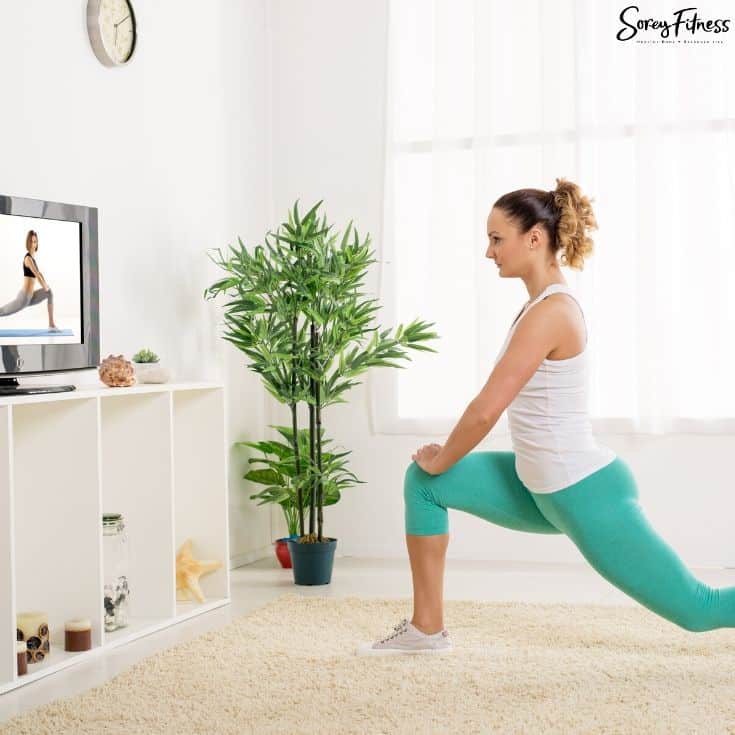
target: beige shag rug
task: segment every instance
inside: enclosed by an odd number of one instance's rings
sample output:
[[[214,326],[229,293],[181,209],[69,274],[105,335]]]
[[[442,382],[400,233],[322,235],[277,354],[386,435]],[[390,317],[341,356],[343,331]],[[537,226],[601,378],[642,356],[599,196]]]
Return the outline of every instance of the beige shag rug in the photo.
[[[445,601],[445,621],[456,650],[441,656],[356,656],[357,643],[386,635],[402,616],[412,617],[411,599],[308,597],[291,591],[219,629],[141,661],[103,685],[74,697],[53,702],[0,725],[0,735],[215,734],[392,733],[545,733],[683,733],[735,734],[735,628],[697,633],[686,632],[642,607],[504,602]]]

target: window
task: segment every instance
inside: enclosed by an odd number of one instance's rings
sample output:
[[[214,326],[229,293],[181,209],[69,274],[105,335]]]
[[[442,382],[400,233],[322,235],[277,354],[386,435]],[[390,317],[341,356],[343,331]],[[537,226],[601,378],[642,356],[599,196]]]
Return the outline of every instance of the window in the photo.
[[[403,369],[376,369],[370,372],[372,424],[377,433],[447,433],[484,383],[515,315],[529,296],[521,279],[502,279],[486,254],[485,220],[494,201],[505,192],[524,187],[554,189],[557,176],[572,179],[592,200],[599,228],[591,233],[596,246],[583,271],[562,268],[565,278],[582,303],[590,336],[589,410],[594,432],[731,433],[735,430],[735,389],[731,389],[735,346],[735,39],[686,46],[617,41],[621,7],[586,0],[497,2],[481,0],[390,0],[387,68],[386,163],[383,237],[376,247],[382,266],[380,282],[381,323],[396,325],[420,318],[433,323],[441,338],[429,343],[438,353],[411,351]],[[508,431],[504,416],[492,433]]]

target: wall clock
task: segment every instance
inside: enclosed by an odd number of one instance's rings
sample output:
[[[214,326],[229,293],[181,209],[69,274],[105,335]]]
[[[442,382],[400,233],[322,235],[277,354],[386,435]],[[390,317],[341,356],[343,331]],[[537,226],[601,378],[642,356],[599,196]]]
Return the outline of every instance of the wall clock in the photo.
[[[99,61],[106,66],[120,66],[128,63],[132,57],[136,45],[137,35],[136,21],[131,0],[88,0],[87,7],[87,28],[92,48]]]

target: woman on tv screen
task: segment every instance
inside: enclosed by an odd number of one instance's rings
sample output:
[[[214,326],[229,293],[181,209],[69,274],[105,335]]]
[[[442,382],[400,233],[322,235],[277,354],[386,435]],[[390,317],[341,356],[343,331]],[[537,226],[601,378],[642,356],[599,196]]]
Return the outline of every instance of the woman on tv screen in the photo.
[[[53,309],[53,292],[40,271],[35,261],[34,254],[38,249],[38,236],[36,231],[29,230],[26,237],[26,253],[23,258],[23,286],[14,299],[0,308],[0,316],[8,316],[30,306],[35,305],[47,299],[49,322],[49,331],[62,331],[54,324]],[[34,291],[35,279],[40,281],[42,287]]]

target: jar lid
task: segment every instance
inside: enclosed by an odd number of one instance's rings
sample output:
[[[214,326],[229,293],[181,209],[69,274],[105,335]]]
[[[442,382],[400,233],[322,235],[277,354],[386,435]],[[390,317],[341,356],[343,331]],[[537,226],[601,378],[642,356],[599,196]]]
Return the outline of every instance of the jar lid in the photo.
[[[27,645],[26,641],[16,641],[16,653],[20,653],[28,651],[27,650]]]
[[[118,526],[123,525],[124,527],[124,520],[122,514],[115,513],[113,514],[103,514],[103,528],[114,528]]]
[[[65,631],[85,631],[91,629],[91,622],[89,619],[81,618],[76,618],[65,621]]]

